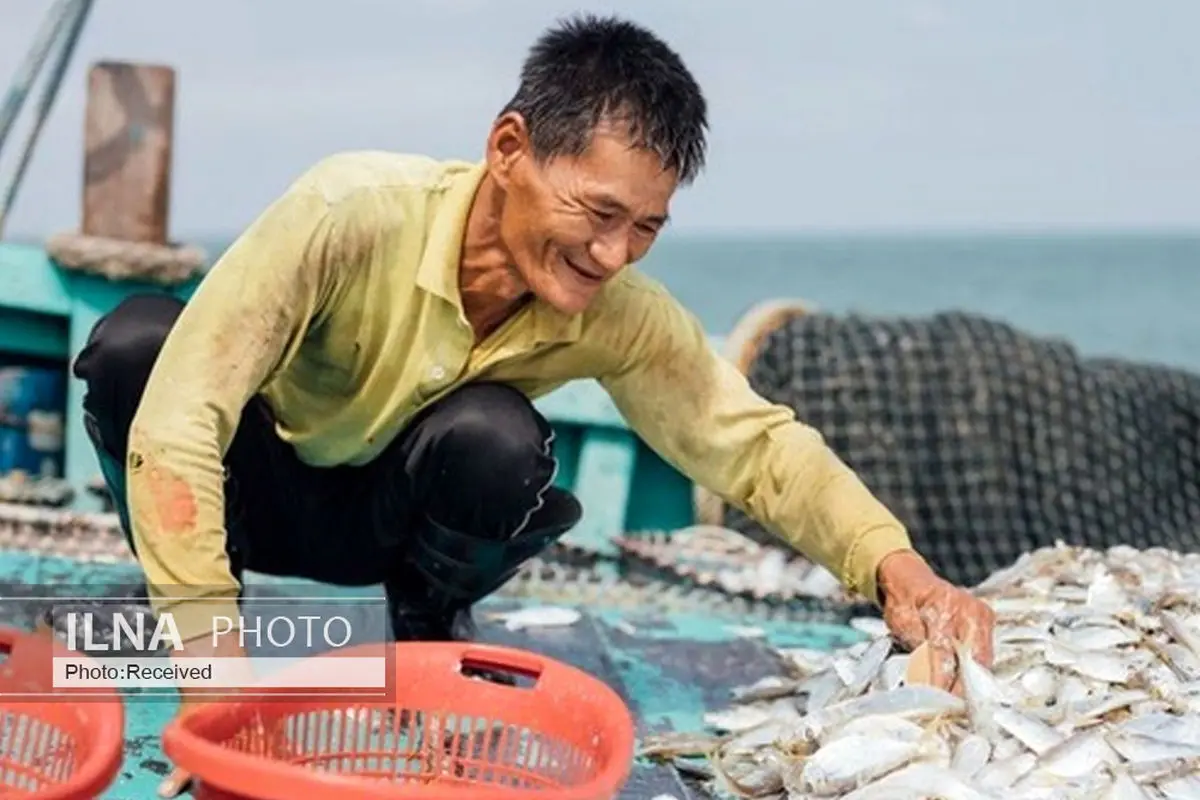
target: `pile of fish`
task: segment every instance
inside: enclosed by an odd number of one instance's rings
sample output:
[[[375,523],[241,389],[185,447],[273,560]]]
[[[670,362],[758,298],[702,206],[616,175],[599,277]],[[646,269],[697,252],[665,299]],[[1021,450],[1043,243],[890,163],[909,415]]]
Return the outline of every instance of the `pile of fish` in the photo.
[[[559,541],[530,561],[497,593],[502,596],[535,599],[554,604],[590,605],[599,602],[607,607],[662,614],[685,613],[713,614],[741,620],[845,623],[857,614],[875,612],[863,599],[850,595],[833,574],[779,545],[762,545],[731,529],[712,525],[697,525],[671,531],[638,531],[615,539],[617,553],[593,549],[586,542]]]
[[[897,651],[884,630],[854,646],[831,654],[797,649],[780,651],[785,673],[733,691],[733,705],[705,717],[713,732],[659,735],[643,741],[643,755],[673,759],[679,767],[706,779],[715,793],[749,798],[879,800],[923,799],[1131,800],[1200,798],[1200,555],[1118,547],[1102,552],[1061,545],[1032,552],[974,588],[996,611],[995,659],[989,670],[959,650],[959,694],[906,681],[909,655]]]
[[[47,554],[87,561],[98,561],[110,563],[132,561],[131,551],[122,534],[116,514],[78,513],[58,508],[0,502],[0,549],[31,554]]]
[[[700,586],[714,588],[733,595],[743,595],[757,599],[813,598],[841,602],[851,602],[852,598],[832,573],[780,546],[761,544],[732,529],[711,525],[695,525],[674,532],[633,535],[616,539],[624,558],[639,560],[678,579],[686,579]]]
[[[64,479],[53,477],[31,476],[19,471],[14,471],[0,478],[0,502],[39,506],[62,507],[74,498],[74,491],[69,482]]]

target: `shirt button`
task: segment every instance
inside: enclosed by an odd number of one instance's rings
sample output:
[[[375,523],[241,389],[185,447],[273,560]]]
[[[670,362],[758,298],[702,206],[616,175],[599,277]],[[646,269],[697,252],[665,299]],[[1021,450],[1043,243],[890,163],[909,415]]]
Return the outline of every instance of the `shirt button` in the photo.
[[[435,366],[430,369],[430,377],[434,380],[441,380],[445,377],[446,371],[440,364]]]

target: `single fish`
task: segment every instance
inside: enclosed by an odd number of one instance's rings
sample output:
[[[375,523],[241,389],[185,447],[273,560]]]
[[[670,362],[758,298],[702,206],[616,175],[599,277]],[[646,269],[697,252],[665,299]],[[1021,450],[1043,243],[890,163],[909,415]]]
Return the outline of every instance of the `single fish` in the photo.
[[[990,738],[994,736],[996,723],[995,714],[1001,704],[1009,701],[1003,686],[996,680],[994,676],[980,665],[961,643],[957,647],[957,656],[960,676],[964,687],[964,695],[970,720],[977,731]]]
[[[976,733],[968,733],[959,740],[954,752],[951,768],[954,772],[965,778],[970,778],[974,776],[988,764],[992,755],[992,745],[986,738]]]
[[[1151,697],[1144,691],[1140,690],[1116,691],[1111,694],[1104,694],[1070,705],[1065,711],[1065,718],[1073,725],[1078,725],[1091,720],[1108,715],[1115,711],[1131,708],[1138,703],[1148,701]]]
[[[715,751],[722,741],[722,737],[694,732],[669,732],[649,735],[643,738],[637,752],[638,757],[657,758],[673,758],[679,756],[702,756]]]
[[[1031,768],[1061,779],[1078,779],[1120,762],[1120,757],[1106,741],[1104,729],[1087,729],[1075,733],[1038,756]]]
[[[1114,653],[1076,650],[1058,642],[1054,642],[1045,649],[1046,662],[1051,665],[1070,669],[1082,678],[1108,683],[1127,683],[1133,674],[1132,666],[1128,659]]]
[[[1023,703],[1029,705],[1041,705],[1056,697],[1061,681],[1061,675],[1057,670],[1043,663],[1018,674],[1012,682],[1016,684],[1014,692],[1023,695]]]
[[[1157,788],[1165,800],[1195,800],[1200,797],[1200,776],[1189,775],[1158,783]]]
[[[843,725],[829,729],[821,741],[821,746],[825,746],[831,741],[849,736],[869,736],[893,739],[898,741],[917,742],[927,737],[926,729],[913,721],[901,717],[887,716],[865,716],[849,720]]]
[[[1200,758],[1200,745],[1170,741],[1127,731],[1112,731],[1106,738],[1107,743],[1127,761],[1134,764],[1140,763],[1161,761],[1169,759],[1189,759]]]
[[[856,789],[843,796],[841,800],[925,800],[932,797],[942,800],[999,800],[999,795],[988,793],[974,786],[952,771],[926,763],[913,763],[891,773],[874,782]]]
[[[843,679],[846,685],[838,693],[834,699],[848,699],[860,695],[876,678],[882,669],[892,649],[892,640],[888,638],[881,638],[872,642],[851,669],[848,676],[849,680]]]
[[[726,750],[733,753],[747,753],[769,747],[793,735],[797,724],[793,719],[781,718],[773,719],[758,727],[749,729],[731,736],[725,745]]]
[[[734,688],[731,693],[731,700],[736,703],[749,703],[792,696],[798,693],[802,686],[802,682],[798,680],[779,676],[767,676],[748,686]]]
[[[995,759],[981,770],[974,777],[973,782],[982,789],[991,790],[998,790],[1007,789],[1036,765],[1037,756],[1028,752],[1022,752],[1011,757],[999,760]]]
[[[1000,707],[993,709],[993,720],[995,724],[1036,754],[1042,755],[1063,742],[1064,738],[1062,734],[1043,722],[1035,719],[1010,708]]]
[[[999,645],[1041,643],[1052,641],[1053,637],[1048,626],[1020,625],[1019,626],[1005,627],[996,632],[994,639],[994,643]]]
[[[1200,637],[1186,620],[1171,611],[1163,610],[1159,616],[1163,624],[1164,630],[1179,644],[1184,645],[1195,657],[1200,657]]]
[[[799,791],[820,796],[848,792],[874,780],[916,759],[922,752],[921,741],[904,741],[869,735],[847,735],[833,740],[805,760],[796,789],[789,787],[789,791]]]
[[[779,655],[783,658],[790,670],[795,673],[797,677],[808,677],[823,671],[828,668],[833,658],[833,653],[807,648],[787,648],[779,651]]]
[[[1055,633],[1054,640],[1073,650],[1080,651],[1109,651],[1138,642],[1142,638],[1139,634],[1122,626],[1104,625],[1090,625],[1082,627],[1061,629]]]
[[[705,713],[703,717],[705,724],[719,731],[737,733],[761,726],[772,720],[773,716],[772,709],[765,706],[754,706],[742,705],[718,711]],[[799,718],[798,713],[793,711]]]
[[[830,704],[845,685],[834,669],[831,668],[804,681],[801,691],[804,697],[799,700],[797,704],[798,709],[809,714],[818,712]]]
[[[515,631],[533,628],[570,626],[579,621],[582,616],[581,612],[573,608],[550,606],[536,606],[509,612],[498,613],[492,617],[502,621],[506,629],[510,631]]]
[[[1200,717],[1190,716],[1184,717],[1158,712],[1139,717],[1135,717],[1119,724],[1113,732],[1118,735],[1134,735],[1196,746],[1200,746]]]
[[[772,751],[767,750],[752,756],[744,756],[740,754],[726,756],[719,752],[712,760],[715,783],[726,791],[737,796],[752,798],[764,798],[779,793],[783,788],[783,770],[786,765],[780,756]]]
[[[877,678],[875,689],[879,691],[890,691],[903,684],[909,664],[910,658],[909,654],[896,654],[891,656],[885,661],[884,665]]]
[[[825,730],[855,717],[875,715],[894,715],[910,719],[928,719],[936,716],[960,714],[965,711],[965,705],[961,699],[950,693],[932,686],[916,685],[902,687],[890,692],[866,695],[828,706],[805,717],[799,729],[800,738],[816,741]]]
[[[849,622],[849,626],[865,634],[872,639],[884,637],[889,635],[889,630],[884,620],[876,617],[854,617]]]
[[[1129,599],[1121,583],[1107,568],[1099,567],[1094,578],[1089,585],[1085,597],[1085,603],[1088,608],[1097,611],[1109,613],[1117,612],[1129,606]]]
[[[1139,784],[1125,772],[1119,772],[1105,793],[1102,800],[1151,800],[1151,798]]]

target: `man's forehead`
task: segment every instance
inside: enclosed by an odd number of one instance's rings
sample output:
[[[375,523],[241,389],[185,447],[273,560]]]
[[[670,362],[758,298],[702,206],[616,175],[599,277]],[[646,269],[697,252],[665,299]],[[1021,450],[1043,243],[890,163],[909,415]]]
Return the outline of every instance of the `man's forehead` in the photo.
[[[604,202],[622,210],[645,214],[666,215],[666,206],[677,185],[675,172],[665,168],[659,155],[651,150],[633,145],[627,138],[609,135],[595,137],[585,153],[573,162],[579,186],[593,202]]]

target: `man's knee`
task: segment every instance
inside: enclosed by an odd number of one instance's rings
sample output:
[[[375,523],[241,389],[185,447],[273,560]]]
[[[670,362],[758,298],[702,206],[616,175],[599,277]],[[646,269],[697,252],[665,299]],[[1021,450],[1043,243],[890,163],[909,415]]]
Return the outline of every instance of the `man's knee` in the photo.
[[[553,429],[525,395],[510,386],[497,383],[469,384],[446,397],[438,407],[436,424],[443,430],[439,436],[441,455],[454,461],[461,470],[483,474],[504,471],[523,475],[547,466],[544,459],[550,456]]]
[[[494,383],[469,384],[442,399],[420,423],[408,465],[416,496],[429,513],[447,523],[465,528],[516,529],[541,502],[541,497],[555,476],[557,465],[552,452],[553,428],[522,393],[511,387]]]
[[[139,295],[128,297],[96,323],[73,366],[73,375],[86,383],[85,410],[97,430],[92,430],[94,439],[98,431],[106,447],[115,451],[123,451],[129,425],[140,401],[145,385],[166,337],[183,307],[182,301],[164,295]]]

